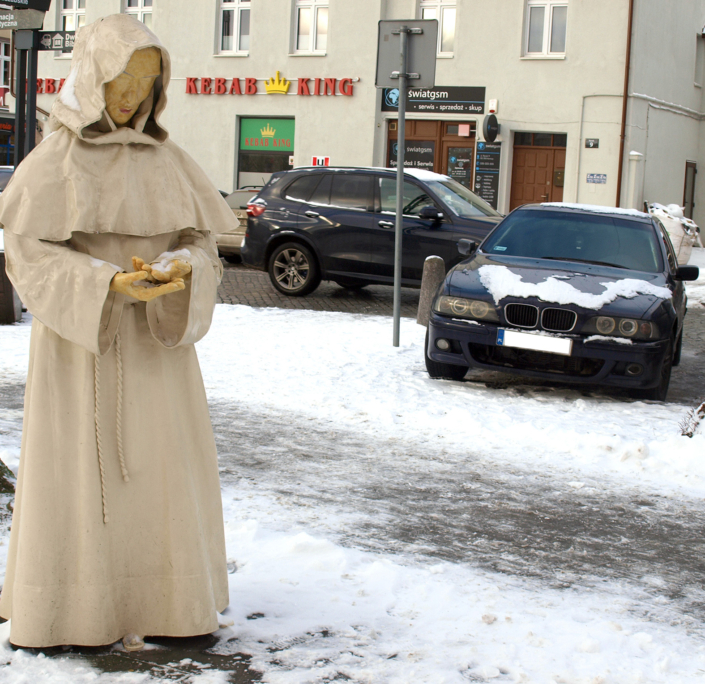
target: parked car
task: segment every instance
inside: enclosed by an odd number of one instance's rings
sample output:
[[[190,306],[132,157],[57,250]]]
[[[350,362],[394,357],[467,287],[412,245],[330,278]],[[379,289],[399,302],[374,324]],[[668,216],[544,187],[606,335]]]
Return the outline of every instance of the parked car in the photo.
[[[479,246],[461,240],[458,248],[470,257],[451,269],[434,300],[425,344],[426,367],[432,378],[462,379],[470,367],[575,383],[593,383],[628,388],[638,397],[662,400],[666,398],[672,368],[680,361],[686,303],[683,281],[698,279],[698,267],[678,265],[669,237],[662,225],[641,212],[577,205],[547,204],[525,206],[512,211]]]
[[[225,260],[231,263],[241,263],[240,251],[247,227],[247,217],[246,206],[248,201],[260,190],[262,186],[248,186],[248,187],[236,190],[232,193],[220,192],[232,210],[238,220],[238,225],[229,232],[216,234],[215,237],[219,253]]]
[[[248,229],[241,255],[245,264],[268,272],[273,286],[286,295],[301,296],[311,293],[322,280],[332,280],[345,287],[361,287],[371,283],[393,284],[396,198],[396,173],[393,169],[313,167],[276,173],[248,205]],[[448,268],[462,259],[455,249],[460,237],[481,241],[502,217],[493,208],[473,193],[449,177],[418,169],[409,169],[405,172],[402,280],[404,286],[419,287],[425,258],[431,255],[442,256]]]

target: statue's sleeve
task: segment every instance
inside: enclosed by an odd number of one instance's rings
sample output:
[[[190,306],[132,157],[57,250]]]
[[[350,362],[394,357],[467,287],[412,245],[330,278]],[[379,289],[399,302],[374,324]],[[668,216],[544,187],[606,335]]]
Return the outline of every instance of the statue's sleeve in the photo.
[[[109,350],[119,325],[124,300],[124,296],[108,290],[114,274],[123,270],[114,265],[77,251],[67,242],[52,242],[14,234],[10,231],[3,230],[7,274],[27,310],[41,322],[61,337],[82,347],[95,354],[102,355]]]
[[[188,229],[180,232],[178,242],[171,250],[158,256],[154,262],[178,259],[188,262],[193,269],[185,279],[186,288],[181,291],[153,299],[147,305],[147,316],[150,329],[154,338],[166,347],[175,347],[179,345],[193,344],[205,336],[210,327],[217,294],[217,288],[222,276],[222,264],[218,256],[215,240],[209,233]]]

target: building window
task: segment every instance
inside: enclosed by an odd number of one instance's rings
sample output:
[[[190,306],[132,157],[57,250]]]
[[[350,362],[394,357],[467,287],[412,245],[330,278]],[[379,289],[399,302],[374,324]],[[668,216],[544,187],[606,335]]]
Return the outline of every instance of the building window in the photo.
[[[125,5],[124,12],[127,14],[131,14],[144,23],[148,28],[152,29],[152,14],[153,0],[125,0]]]
[[[565,0],[527,0],[527,5],[525,25],[525,47],[524,51],[527,56],[540,55],[565,55],[567,16],[567,5]]]
[[[313,53],[324,54],[327,49],[328,25],[328,0],[296,0],[295,9],[295,53]]]
[[[250,45],[250,12],[251,4],[250,0],[220,0],[220,38],[219,53],[248,54]]]
[[[85,24],[85,14],[86,0],[61,0],[61,20],[62,30],[67,31],[74,31]]]
[[[702,87],[703,83],[705,54],[705,38],[699,34],[696,37],[695,64],[694,77],[694,84],[699,87]]]
[[[421,19],[430,20],[437,19],[439,24],[439,29],[437,49],[437,53],[442,56],[446,55],[450,56],[454,51],[454,41],[456,26],[456,0],[421,0],[420,5],[420,15]]]

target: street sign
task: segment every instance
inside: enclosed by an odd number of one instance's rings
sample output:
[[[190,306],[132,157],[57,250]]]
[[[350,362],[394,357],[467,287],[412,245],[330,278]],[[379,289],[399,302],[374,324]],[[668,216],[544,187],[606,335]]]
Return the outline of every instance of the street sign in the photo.
[[[40,51],[55,50],[59,50],[63,52],[72,52],[75,40],[75,31],[49,31],[47,32],[39,32],[37,40],[35,44],[35,48]]]
[[[52,0],[2,0],[2,4],[9,5],[18,9],[28,9],[37,10],[43,12],[48,12]]]
[[[406,72],[409,76],[408,87],[434,88],[435,82],[436,58],[438,27],[438,20],[384,20],[379,22],[376,87],[399,88],[400,53],[399,28],[406,27],[412,31],[413,39],[408,41],[407,52]],[[419,28],[422,32],[416,33]]]
[[[20,10],[4,11],[0,10],[0,29],[12,30],[33,29],[42,29],[45,13],[35,10]]]
[[[589,138],[585,140],[585,147],[591,149],[595,149],[599,148],[599,139],[593,139]]]

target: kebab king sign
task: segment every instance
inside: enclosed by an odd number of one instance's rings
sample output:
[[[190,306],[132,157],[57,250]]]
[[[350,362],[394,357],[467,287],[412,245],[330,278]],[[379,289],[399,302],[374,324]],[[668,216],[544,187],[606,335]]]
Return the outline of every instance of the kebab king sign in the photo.
[[[190,77],[186,78],[186,93],[196,95],[227,95],[287,94],[303,96],[340,95],[349,97],[353,96],[354,85],[360,78],[298,78],[295,92],[291,88],[292,82],[281,76],[278,70],[275,77],[271,77],[267,80],[254,78],[232,78]],[[264,91],[260,90],[258,84],[259,80],[264,82]]]

